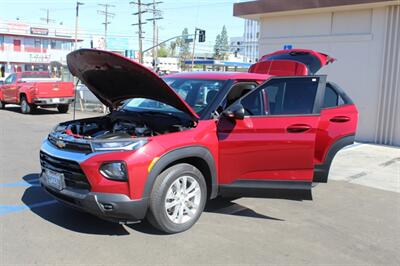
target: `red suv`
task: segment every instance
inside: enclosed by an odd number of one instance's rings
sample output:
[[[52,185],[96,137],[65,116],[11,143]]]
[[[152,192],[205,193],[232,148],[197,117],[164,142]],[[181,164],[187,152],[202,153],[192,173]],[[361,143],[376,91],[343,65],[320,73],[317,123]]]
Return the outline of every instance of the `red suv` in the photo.
[[[356,107],[339,86],[326,80],[325,76],[313,75],[319,68],[334,60],[326,55],[308,50],[284,50],[265,56],[249,69],[251,73],[203,72],[174,74],[162,79],[150,70],[121,56],[105,51],[84,49],[70,53],[67,58],[68,66],[72,74],[80,79],[112,112],[104,116],[66,122],[57,125],[42,144],[40,155],[42,170],[40,179],[43,186],[51,195],[63,202],[108,220],[124,223],[139,221],[146,217],[157,228],[168,233],[180,232],[188,229],[197,221],[203,210],[207,199],[218,197],[258,197],[311,200],[312,182],[327,182],[330,165],[337,151],[353,142],[358,116]]]

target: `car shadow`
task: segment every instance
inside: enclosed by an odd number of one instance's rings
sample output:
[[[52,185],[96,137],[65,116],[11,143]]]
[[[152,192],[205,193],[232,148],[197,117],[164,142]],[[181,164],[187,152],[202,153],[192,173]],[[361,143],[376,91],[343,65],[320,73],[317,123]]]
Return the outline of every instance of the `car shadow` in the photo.
[[[278,221],[285,221],[282,219],[273,217],[258,213],[253,210],[231,200],[227,198],[218,197],[218,198],[209,201],[205,208],[205,212],[230,215],[254,218],[264,219]]]
[[[122,225],[106,221],[98,218],[94,216],[66,206],[54,200],[42,187],[38,185],[39,174],[29,174],[23,177],[23,180],[31,185],[24,191],[22,198],[22,202],[35,214],[47,221],[69,230],[81,233],[103,235],[129,235],[129,232]]]
[[[56,108],[52,109],[38,108],[29,114],[23,114],[26,115],[53,115],[57,114],[62,115],[61,112],[60,114]],[[22,114],[19,106],[9,106],[11,107],[6,106],[4,110],[3,108],[2,111],[6,111],[18,113]]]
[[[26,175],[22,179],[30,185],[25,190],[22,197],[22,201],[31,211],[43,219],[66,229],[81,233],[103,235],[129,235],[129,233],[123,225],[106,221],[84,212],[64,205],[55,200],[40,186],[38,180],[40,175],[35,173]],[[224,198],[218,198],[213,200],[208,201],[204,211],[210,213],[239,216],[279,221],[284,221],[284,220],[260,214],[244,206]],[[147,234],[156,235],[165,235],[153,227],[145,220],[139,223],[126,225],[128,227],[136,231]]]

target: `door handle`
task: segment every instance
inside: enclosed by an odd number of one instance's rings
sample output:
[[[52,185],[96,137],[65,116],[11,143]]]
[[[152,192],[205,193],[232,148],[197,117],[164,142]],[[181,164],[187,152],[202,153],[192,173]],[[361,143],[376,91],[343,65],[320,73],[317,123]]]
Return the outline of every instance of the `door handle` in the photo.
[[[302,133],[310,130],[311,128],[311,126],[304,124],[296,124],[288,126],[286,130],[287,130],[288,133]]]
[[[344,116],[335,116],[331,118],[330,121],[336,123],[344,123],[350,121],[350,117]]]

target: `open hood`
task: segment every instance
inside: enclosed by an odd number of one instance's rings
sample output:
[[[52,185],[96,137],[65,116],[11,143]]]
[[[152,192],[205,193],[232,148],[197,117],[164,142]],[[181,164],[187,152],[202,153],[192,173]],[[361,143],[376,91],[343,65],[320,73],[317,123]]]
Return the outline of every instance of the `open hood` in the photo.
[[[273,53],[262,56],[258,62],[254,64],[250,67],[249,72],[254,73],[258,73],[274,75],[313,75],[317,72],[324,66],[335,61],[336,59],[329,56],[328,55],[311,50],[301,49],[291,49],[289,50],[283,50],[277,51]]]
[[[197,121],[199,117],[187,103],[168,85],[155,73],[142,65],[117,54],[106,51],[90,49],[82,49],[71,52],[67,56],[67,62],[70,72],[84,83],[104,105],[111,107],[116,107],[121,101],[132,98],[145,98],[155,100],[169,105],[188,114],[193,120]]]

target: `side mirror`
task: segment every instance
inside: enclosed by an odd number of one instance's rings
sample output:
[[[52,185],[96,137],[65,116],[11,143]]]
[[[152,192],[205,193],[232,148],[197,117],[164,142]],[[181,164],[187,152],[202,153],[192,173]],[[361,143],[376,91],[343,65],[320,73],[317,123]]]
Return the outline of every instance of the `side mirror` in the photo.
[[[223,114],[224,116],[232,119],[243,120],[245,115],[245,111],[243,106],[239,103],[238,103],[224,111]]]

